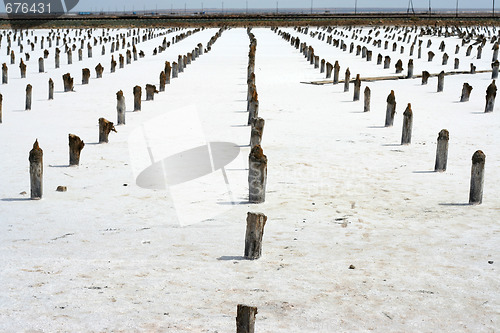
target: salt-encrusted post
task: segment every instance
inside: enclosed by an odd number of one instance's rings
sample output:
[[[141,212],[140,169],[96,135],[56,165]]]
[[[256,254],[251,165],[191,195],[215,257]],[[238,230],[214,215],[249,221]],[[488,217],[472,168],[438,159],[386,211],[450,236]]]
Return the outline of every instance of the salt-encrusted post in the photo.
[[[13,50],[11,50],[10,57],[11,61],[11,65],[15,64],[15,55]]]
[[[353,101],[358,101],[360,98],[360,93],[361,83],[360,74],[357,74],[356,78],[354,82],[354,88]]]
[[[32,96],[32,88],[31,84],[28,84],[26,87],[26,97],[25,110],[31,110]]]
[[[364,112],[368,112],[370,111],[370,107],[371,91],[369,87],[365,87],[364,94]]]
[[[71,73],[67,73],[63,75],[63,78],[64,92],[73,91],[73,79],[70,74]]]
[[[444,88],[444,82],[445,72],[443,71],[441,71],[438,76],[438,79],[437,92],[442,92]]]
[[[140,111],[141,109],[141,105],[142,89],[140,86],[136,86],[133,88],[134,102],[134,111]]]
[[[395,65],[396,73],[397,74],[401,73],[403,70],[403,65],[401,59],[399,59],[396,63]]]
[[[2,84],[7,84],[8,82],[8,68],[5,62],[4,64],[3,62],[2,67]]]
[[[249,186],[249,201],[252,203],[261,203],[265,201],[265,196],[267,177],[267,157],[263,154],[263,150],[259,144],[251,149],[249,157],[249,174],[248,178]]]
[[[172,78],[177,78],[178,76],[178,64],[175,62],[173,62],[172,67]]]
[[[257,118],[258,116],[259,107],[258,94],[256,90],[252,88],[252,95],[250,100],[248,103],[248,112],[249,112],[247,125],[251,125],[252,121],[253,118]]]
[[[30,171],[31,199],[34,200],[38,200],[42,198],[43,186],[43,150],[39,146],[37,139],[33,145],[33,149],[29,152]]]
[[[433,169],[437,172],[443,172],[446,170],[447,166],[448,150],[449,134],[448,130],[444,129],[439,132],[439,133],[437,141],[436,158],[435,163],[435,169]]]
[[[20,72],[21,78],[26,78],[26,65],[23,60],[22,58],[19,66],[20,68]]]
[[[427,71],[423,71],[422,74],[422,85],[426,85],[428,82],[428,78],[430,77],[430,73]]]
[[[492,63],[491,68],[492,66],[492,74],[491,78],[493,79],[497,79],[498,78],[499,68],[499,62],[497,59],[496,61]]]
[[[165,67],[164,71],[166,76],[166,84],[170,84],[171,71],[172,69],[170,63],[171,62],[166,61],[165,63]]]
[[[332,64],[329,62],[327,62],[326,67],[326,79],[331,78],[331,75],[333,68]]]
[[[115,60],[113,54],[111,60],[111,65],[110,72],[113,73],[116,71],[116,67],[117,63]]]
[[[97,78],[102,78],[103,71],[104,69],[100,63],[95,67],[96,75]]]
[[[387,100],[386,116],[385,123],[385,127],[388,127],[393,126],[394,118],[396,111],[396,104],[395,95],[393,90],[390,91],[392,92],[388,95]]]
[[[44,71],[44,58],[42,57],[40,57],[38,62],[39,64],[39,73],[43,73]]]
[[[108,143],[108,137],[110,132],[112,131],[116,132],[116,130],[113,123],[109,121],[104,118],[99,118],[99,143]]]
[[[409,59],[408,63],[407,78],[412,78],[413,76],[414,65],[413,64],[413,59]]]
[[[237,329],[236,333],[255,333],[255,317],[258,312],[256,307],[249,306],[241,304],[238,304],[237,309],[236,325]]]
[[[261,213],[257,213],[247,212],[247,222],[245,242],[244,258],[251,260],[259,259],[261,255],[262,249],[262,242],[264,230],[265,225],[268,217]]]
[[[160,79],[159,90],[161,92],[165,91],[166,79],[166,75],[164,71],[161,71],[159,79]]]
[[[403,114],[403,122],[402,135],[401,144],[403,145],[407,145],[411,143],[412,128],[413,120],[413,116],[412,112],[411,105],[409,102],[408,105],[404,113]]]
[[[485,155],[480,149],[473,154],[472,158],[471,179],[470,183],[469,204],[481,204],[482,202],[484,179]]]
[[[349,91],[350,77],[350,72],[349,68],[347,68],[345,73],[344,88],[344,92],[348,92]]]
[[[159,92],[157,90],[155,85],[147,84],[146,87],[146,101],[154,100],[154,94]]]
[[[486,94],[486,101],[485,112],[493,112],[496,95],[497,89],[495,82],[495,80],[493,80],[491,84],[487,87]]]
[[[464,102],[469,101],[469,99],[471,92],[473,88],[473,87],[468,84],[469,83],[464,83],[463,86],[462,93],[461,97],[460,102]]]
[[[338,84],[339,80],[339,74],[340,66],[338,62],[339,61],[336,61],[334,67],[334,73],[333,84]]]
[[[48,98],[49,100],[53,100],[54,92],[54,83],[52,79],[50,77],[48,82],[49,88],[49,93]]]
[[[262,137],[263,133],[263,130],[265,122],[263,118],[258,117],[251,119],[251,131],[250,144],[251,148],[261,144]]]
[[[89,83],[89,79],[91,74],[90,75],[90,70],[87,68],[83,68],[82,71],[82,85],[88,84]]]
[[[72,134],[69,134],[69,164],[70,166],[75,165],[79,165],[80,155],[81,151],[84,147],[85,145],[83,141],[76,135]]]
[[[121,90],[116,93],[117,101],[117,125],[124,125],[125,123],[125,113],[126,109],[125,102],[125,98],[123,95],[123,91]]]

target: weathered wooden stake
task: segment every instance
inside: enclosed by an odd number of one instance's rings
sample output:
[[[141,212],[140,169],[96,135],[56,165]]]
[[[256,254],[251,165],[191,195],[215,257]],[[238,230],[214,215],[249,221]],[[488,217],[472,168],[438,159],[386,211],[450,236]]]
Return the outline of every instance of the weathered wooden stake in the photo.
[[[116,67],[117,63],[115,60],[113,54],[111,60],[111,65],[110,72],[113,73],[116,71]]]
[[[428,78],[430,77],[430,73],[427,71],[423,71],[422,74],[422,85],[426,85],[428,82]]]
[[[19,66],[20,68],[20,72],[21,78],[26,78],[26,65],[23,60],[22,58]]]
[[[160,79],[159,90],[160,92],[164,92],[165,91],[166,79],[166,75],[164,71],[161,71],[159,79]]]
[[[52,79],[50,77],[48,82],[49,88],[49,94],[48,98],[49,100],[53,100],[54,92],[54,83]]]
[[[382,68],[386,69],[390,68],[390,66],[391,58],[389,56],[385,56],[384,61],[384,67]]]
[[[259,144],[251,149],[249,156],[249,174],[248,178],[249,186],[249,201],[252,203],[261,203],[265,201],[265,197],[267,177],[267,157],[263,154],[263,150]]]
[[[437,148],[436,152],[435,169],[433,169],[437,172],[442,172],[446,171],[447,165],[448,152],[449,134],[448,130],[444,129],[439,132],[439,133],[437,141]]]
[[[462,93],[461,97],[460,102],[465,102],[469,101],[470,95],[473,88],[473,87],[468,84],[469,83],[464,83],[463,86]]]
[[[344,88],[344,92],[348,92],[349,91],[350,79],[350,72],[349,68],[347,68],[345,73]]]
[[[165,63],[165,67],[164,71],[166,76],[166,84],[170,84],[170,80],[172,67],[171,68],[170,62],[166,61]]]
[[[73,91],[74,86],[73,85],[73,79],[70,74],[71,73],[67,73],[63,75],[63,79],[64,91],[65,92]]]
[[[255,147],[257,145],[261,145],[262,136],[263,134],[263,130],[265,122],[263,118],[257,117],[252,119],[251,124],[251,131],[250,144],[251,148]]]
[[[261,213],[257,213],[247,212],[247,222],[245,242],[245,248],[244,255],[245,259],[253,260],[261,258],[262,246],[262,241],[264,230],[265,225],[268,217]]]
[[[157,90],[155,85],[147,84],[146,87],[146,101],[154,100],[154,94],[159,92]]]
[[[67,61],[68,65],[71,65],[72,63],[72,52],[70,48],[67,53]]]
[[[396,104],[395,95],[393,90],[390,91],[392,92],[388,95],[387,100],[386,116],[385,123],[385,127],[388,127],[393,126],[394,118],[396,111]]]
[[[444,82],[445,72],[443,71],[441,71],[438,76],[438,79],[437,92],[442,92],[444,88]]]
[[[492,63],[492,74],[491,78],[493,79],[497,79],[498,78],[499,68],[499,62],[497,59],[496,61]]]
[[[407,145],[411,143],[412,128],[413,120],[413,115],[410,102],[408,105],[403,115],[404,116],[403,121],[402,135],[401,144],[403,145]]]
[[[96,74],[96,78],[102,78],[102,75],[104,70],[103,66],[99,63],[95,68]]]
[[[117,125],[124,125],[125,123],[125,113],[126,109],[125,102],[125,98],[123,95],[123,91],[121,90],[116,93],[117,99]]]
[[[403,65],[401,59],[399,59],[396,63],[395,65],[396,73],[397,74],[401,73],[403,70]]]
[[[26,87],[26,97],[25,110],[31,110],[32,96],[32,88],[31,84],[28,84]]]
[[[177,62],[173,62],[172,65],[172,78],[178,78],[178,70],[179,66],[178,66]]]
[[[454,61],[454,68],[455,70],[459,69],[459,62],[460,62],[459,58],[455,58]]]
[[[333,84],[338,84],[339,80],[339,74],[340,66],[338,62],[339,61],[336,61],[334,67],[334,73]]]
[[[407,78],[413,78],[413,72],[414,68],[413,59],[409,59],[408,63],[408,67]]]
[[[7,84],[8,82],[8,68],[5,62],[4,64],[3,62],[2,67],[2,84]]]
[[[487,87],[486,94],[486,101],[485,112],[493,112],[496,95],[497,89],[495,82],[495,80],[493,80],[491,84]]]
[[[470,183],[469,204],[482,204],[484,181],[485,156],[485,155],[480,149],[473,154],[472,158],[471,179]]]
[[[329,62],[327,62],[326,67],[326,79],[331,78],[331,74],[333,70],[333,65]]]
[[[89,82],[90,77],[91,73],[90,74],[90,69],[86,68],[83,68],[82,71],[82,85],[88,84]]]
[[[365,87],[364,94],[364,112],[368,112],[370,111],[370,107],[371,91],[369,87]]]
[[[44,71],[44,58],[42,57],[40,57],[38,62],[39,64],[39,73],[43,73]]]
[[[104,118],[99,118],[99,143],[108,143],[108,137],[110,132],[112,131],[117,132],[114,126],[113,122],[108,121]]]
[[[85,145],[83,141],[76,135],[72,134],[68,134],[69,140],[69,164],[70,166],[75,165],[79,165],[80,157],[81,150],[83,149]]]
[[[141,105],[142,89],[140,86],[136,86],[133,88],[134,102],[134,111],[140,111],[141,109]]]
[[[237,329],[236,333],[255,333],[255,318],[257,313],[257,307],[254,307],[241,304],[238,304],[237,309],[236,325]]]
[[[356,78],[354,82],[354,88],[353,101],[358,101],[360,98],[360,93],[361,83],[360,74],[357,74]]]
[[[37,139],[33,145],[33,149],[29,152],[30,172],[30,176],[31,200],[38,200],[42,198],[43,188],[43,150],[39,146]]]
[[[249,112],[247,125],[251,125],[252,119],[258,117],[259,106],[258,95],[257,91],[254,88],[252,91],[252,95],[250,101],[246,104],[248,104],[248,112]]]

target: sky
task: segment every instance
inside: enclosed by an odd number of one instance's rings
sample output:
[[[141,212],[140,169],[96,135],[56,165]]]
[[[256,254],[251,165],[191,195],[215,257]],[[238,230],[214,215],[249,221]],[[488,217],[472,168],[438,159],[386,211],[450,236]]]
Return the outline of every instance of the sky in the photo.
[[[168,9],[173,8],[182,9],[186,6],[187,9],[197,9],[201,8],[203,2],[203,8],[240,8],[244,9],[246,6],[246,0],[199,0],[195,1],[191,0],[90,0],[79,0],[78,5],[71,11],[88,11],[92,10],[96,11],[100,10],[123,11],[150,9]],[[381,0],[377,1],[371,0],[312,0],[314,8],[339,8],[354,7],[356,1],[358,8],[407,8],[409,0]],[[465,9],[478,8],[484,8],[491,9],[493,0],[458,0],[459,8]],[[280,8],[310,8],[311,4],[311,0],[278,0],[278,4]],[[248,8],[276,8],[276,0],[248,0]],[[456,8],[457,0],[430,0],[432,8]],[[429,0],[412,0],[414,8],[428,8],[429,4]],[[500,7],[500,1],[497,0],[496,6]]]

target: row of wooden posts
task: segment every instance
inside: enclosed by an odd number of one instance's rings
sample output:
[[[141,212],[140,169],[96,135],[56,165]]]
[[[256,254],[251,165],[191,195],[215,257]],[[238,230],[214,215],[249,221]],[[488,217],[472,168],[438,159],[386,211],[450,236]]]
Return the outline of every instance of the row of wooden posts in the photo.
[[[482,197],[484,178],[484,168],[485,156],[483,152],[479,150],[474,153],[472,160],[471,182],[470,186],[469,201],[470,204],[480,204],[482,201]],[[447,166],[448,148],[449,133],[446,129],[442,129],[438,136],[435,165],[435,172],[444,172]],[[411,143],[413,120],[413,113],[410,102],[407,106],[403,114],[403,124],[401,142],[402,145],[407,145]],[[392,89],[387,98],[387,102],[385,122],[385,127],[389,127],[393,126],[396,109],[396,100],[394,91]],[[492,112],[495,100],[497,88],[494,81],[487,87],[485,112]],[[272,29],[284,39],[291,42],[292,47],[296,47],[299,39],[291,36],[290,34],[279,31],[277,27]],[[353,101],[359,100],[361,81],[359,73],[354,81],[354,90]],[[371,91],[367,86],[364,92],[364,112],[370,111],[370,105]],[[463,102],[468,101],[472,87],[466,83],[464,83],[461,100]],[[344,92],[349,91],[349,79],[350,73],[349,68],[346,71],[346,78],[344,82]],[[444,71],[438,77],[438,92],[443,90]],[[314,54],[311,46],[309,50],[302,52],[312,65],[310,56]],[[336,61],[334,68],[336,68],[333,83],[338,83],[338,70],[340,67]],[[428,71],[427,75],[423,75],[422,84],[427,84]]]
[[[36,140],[29,155],[30,169],[30,177],[31,199],[36,200],[42,198],[43,190],[43,151],[39,146],[38,140]],[[79,165],[81,151],[86,144],[75,134],[69,134],[69,166]],[[105,143],[109,142],[108,136],[112,131],[117,132],[113,123],[104,118],[99,118],[99,143]],[[118,124],[125,124],[125,100],[121,89],[117,94],[117,104]],[[204,51],[201,43],[198,44],[195,58],[209,51],[215,42],[225,29],[221,28],[210,40],[207,45],[207,49]],[[140,111],[141,107],[141,99],[142,91],[140,86],[135,86],[133,90],[134,96],[134,111]],[[149,97],[158,92],[155,85],[147,84],[146,91]],[[72,85],[73,80],[69,73],[63,76],[64,84]],[[31,101],[31,86],[29,84],[30,91],[29,97]],[[0,94],[0,112],[1,110],[1,103],[2,97]],[[52,88],[51,90],[53,93],[53,82],[50,80]],[[168,60],[165,67],[169,66]],[[0,113],[0,121],[1,119],[1,111]]]

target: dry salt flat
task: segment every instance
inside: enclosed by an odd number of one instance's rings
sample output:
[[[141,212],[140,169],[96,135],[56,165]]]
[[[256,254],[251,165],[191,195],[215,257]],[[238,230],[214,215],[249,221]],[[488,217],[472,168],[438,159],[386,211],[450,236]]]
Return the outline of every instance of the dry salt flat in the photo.
[[[3,102],[3,121],[0,125],[0,213],[2,266],[0,300],[0,330],[7,332],[235,332],[236,305],[242,303],[258,307],[255,332],[495,332],[500,318],[498,263],[499,172],[499,110],[484,114],[486,88],[491,82],[491,72],[445,76],[444,91],[438,93],[436,76],[421,86],[421,78],[362,82],[360,101],[353,102],[353,83],[345,93],[343,84],[312,85],[301,82],[323,81],[326,77],[281,35],[288,33],[313,47],[316,54],[332,64],[339,60],[341,80],[346,68],[362,77],[395,76],[394,63],[401,58],[405,74],[409,58],[414,59],[414,74],[453,71],[453,58],[460,58],[459,70],[468,71],[472,62],[479,70],[491,70],[493,28],[475,28],[475,34],[488,37],[480,60],[475,47],[468,57],[463,42],[458,36],[420,36],[416,30],[409,34],[422,40],[422,59],[409,55],[410,44],[396,40],[405,31],[366,27],[331,29],[313,28],[306,30],[253,28],[257,44],[255,72],[260,116],[266,120],[261,145],[269,161],[265,203],[248,204],[248,162],[250,131],[246,109],[249,39],[245,28],[224,30],[208,52],[199,57],[149,102],[143,89],[142,111],[133,113],[133,86],[157,85],[166,60],[172,63],[202,42],[204,49],[219,29],[203,29],[153,55],[162,41],[193,29],[176,31],[156,30],[158,36],[136,45],[146,56],[110,74],[110,42],[102,56],[100,43],[93,48],[93,57],[79,61],[75,52],[72,66],[61,51],[61,68],[54,69],[54,44],[43,73],[38,73],[38,59],[42,54],[39,39],[50,31],[37,29],[38,43],[27,64],[27,77],[20,79],[17,41],[13,43],[17,64],[10,65],[4,34],[0,51],[0,61],[9,65],[9,83],[0,86]],[[186,153],[203,146],[222,147],[224,164],[203,168],[197,155],[173,181],[163,178],[172,156],[192,156]],[[246,220],[248,211],[264,213],[267,217],[261,259],[243,260]],[[44,191],[42,200],[30,200],[28,154],[36,138],[44,152]],[[479,149],[486,154],[484,193],[482,205],[468,205],[472,153]],[[98,144],[98,118],[103,117],[116,123],[116,91],[123,90],[126,101],[126,124],[117,126],[106,144]],[[450,132],[447,172],[433,173],[437,135],[442,128]],[[68,133],[77,134],[85,143],[79,167],[68,167]],[[412,144],[400,146],[403,112],[409,102],[413,110]],[[387,96],[394,89],[397,105],[394,126],[384,127]],[[374,51],[371,63],[349,51],[351,42]],[[345,40],[347,52],[318,39],[319,33]],[[74,92],[62,92],[62,75],[69,72],[75,80]],[[29,82],[33,87],[32,111],[24,111],[25,87]],[[464,81],[474,87],[469,102],[459,102]],[[364,36],[372,36],[380,29],[381,48],[361,41]],[[371,112],[363,112],[363,89],[371,88]],[[375,64],[378,53],[392,58],[389,70]],[[439,45],[444,39],[450,60],[442,67]],[[90,84],[81,86],[81,69],[91,69]],[[55,83],[54,100],[47,101],[49,76]],[[96,80],[94,68],[100,62],[104,68],[103,78]],[[124,29],[104,31],[112,36],[132,31]],[[431,63],[426,60],[429,49],[437,55]],[[55,192],[58,185],[67,186],[67,192]],[[100,29],[91,32],[96,39],[104,33]]]

